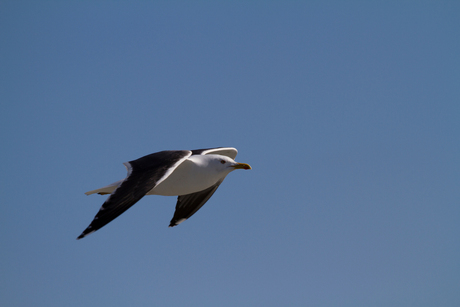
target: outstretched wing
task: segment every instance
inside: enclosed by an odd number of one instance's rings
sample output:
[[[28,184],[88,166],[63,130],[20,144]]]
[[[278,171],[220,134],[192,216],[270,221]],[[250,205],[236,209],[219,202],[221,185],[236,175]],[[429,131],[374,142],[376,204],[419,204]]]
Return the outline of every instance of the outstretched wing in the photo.
[[[174,215],[170,223],[169,227],[173,227],[178,225],[184,221],[189,218],[201,208],[209,199],[214,193],[222,182],[222,179],[212,186],[206,189],[199,192],[179,196],[177,201]]]
[[[216,147],[218,148],[214,148],[200,149],[192,150],[192,155],[198,155],[215,154],[227,156],[233,159],[235,159],[236,156],[238,152],[236,148],[230,147]]]
[[[128,170],[128,175],[118,188],[114,191],[104,203],[89,226],[87,227],[77,239],[80,239],[101,228],[123,213],[141,199],[149,191],[166,179],[180,164],[192,154],[191,151],[183,150],[185,151],[165,151],[154,153],[132,161],[124,163]]]

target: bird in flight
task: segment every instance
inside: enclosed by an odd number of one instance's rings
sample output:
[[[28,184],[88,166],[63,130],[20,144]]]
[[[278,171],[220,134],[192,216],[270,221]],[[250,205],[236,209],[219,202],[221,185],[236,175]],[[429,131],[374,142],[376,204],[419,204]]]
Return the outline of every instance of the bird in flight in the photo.
[[[174,215],[170,223],[169,227],[177,226],[195,213],[206,203],[229,173],[236,169],[252,169],[249,164],[234,162],[237,153],[237,149],[230,147],[213,148],[192,150],[181,150],[163,151],[151,154],[129,162],[124,163],[128,171],[126,178],[104,187],[84,193],[88,195],[96,193],[101,195],[110,194],[90,224],[77,239],[80,239],[98,230],[119,216],[146,195],[178,196]]]

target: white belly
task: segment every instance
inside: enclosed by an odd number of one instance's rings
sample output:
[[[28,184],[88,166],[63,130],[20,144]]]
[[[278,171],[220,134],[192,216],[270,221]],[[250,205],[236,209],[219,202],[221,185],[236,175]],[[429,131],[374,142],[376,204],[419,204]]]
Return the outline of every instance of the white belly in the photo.
[[[199,166],[192,161],[187,159],[175,169],[173,173],[158,185],[147,193],[147,195],[158,195],[171,196],[184,195],[201,191],[213,185],[227,174],[225,173],[214,172]]]

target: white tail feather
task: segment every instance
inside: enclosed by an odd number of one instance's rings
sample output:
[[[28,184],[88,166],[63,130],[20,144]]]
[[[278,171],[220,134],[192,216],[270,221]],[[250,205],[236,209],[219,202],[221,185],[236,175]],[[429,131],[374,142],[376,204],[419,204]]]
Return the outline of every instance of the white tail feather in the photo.
[[[120,180],[107,186],[94,190],[86,192],[84,193],[87,195],[89,195],[97,193],[102,195],[107,194],[111,194],[123,181],[124,180]]]

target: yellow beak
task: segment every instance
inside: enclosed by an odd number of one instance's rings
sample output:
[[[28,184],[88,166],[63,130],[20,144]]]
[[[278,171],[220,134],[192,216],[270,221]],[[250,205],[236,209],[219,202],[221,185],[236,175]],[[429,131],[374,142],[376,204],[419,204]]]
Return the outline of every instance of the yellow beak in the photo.
[[[236,169],[246,169],[244,170],[252,169],[250,165],[245,163],[238,163],[232,166],[233,167]]]

